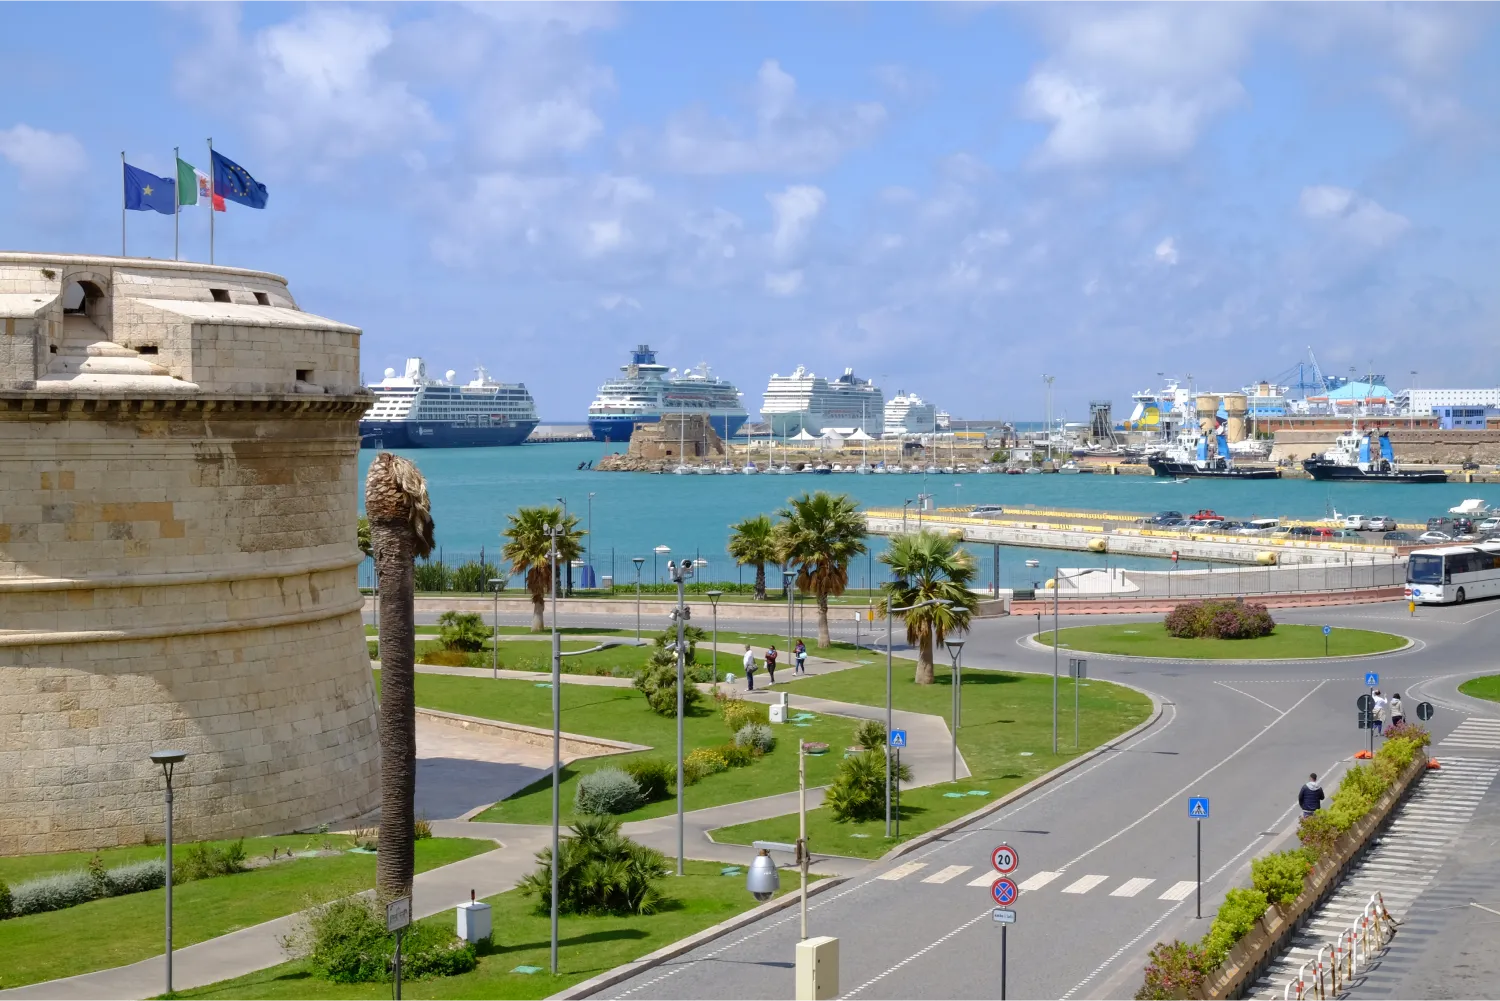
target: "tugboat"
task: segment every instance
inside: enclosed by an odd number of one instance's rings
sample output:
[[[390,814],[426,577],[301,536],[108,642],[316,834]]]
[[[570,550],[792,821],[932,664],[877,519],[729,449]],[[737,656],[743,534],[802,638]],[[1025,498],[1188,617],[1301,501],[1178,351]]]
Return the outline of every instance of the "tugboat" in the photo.
[[[1382,431],[1378,437],[1378,456],[1372,453],[1372,435],[1367,432],[1361,433],[1356,420],[1350,432],[1338,436],[1334,447],[1321,455],[1303,460],[1302,466],[1314,480],[1344,480],[1376,482],[1423,483],[1447,483],[1446,473],[1440,471],[1416,471],[1400,469],[1395,461],[1388,433]]]
[[[1172,445],[1163,452],[1150,455],[1146,461],[1157,477],[1178,479],[1183,477],[1246,480],[1279,478],[1279,469],[1252,469],[1236,467],[1230,458],[1230,451],[1225,437],[1222,433],[1216,436],[1217,453],[1211,457],[1208,453],[1208,438],[1195,426],[1187,426],[1178,436]]]

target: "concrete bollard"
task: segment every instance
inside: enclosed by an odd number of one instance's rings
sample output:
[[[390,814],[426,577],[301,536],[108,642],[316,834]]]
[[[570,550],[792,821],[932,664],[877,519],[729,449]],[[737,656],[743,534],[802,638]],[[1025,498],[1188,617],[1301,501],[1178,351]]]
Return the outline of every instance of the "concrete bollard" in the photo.
[[[819,936],[800,941],[796,947],[795,994],[796,1001],[822,1001],[838,997],[839,991],[839,941],[836,937]]]

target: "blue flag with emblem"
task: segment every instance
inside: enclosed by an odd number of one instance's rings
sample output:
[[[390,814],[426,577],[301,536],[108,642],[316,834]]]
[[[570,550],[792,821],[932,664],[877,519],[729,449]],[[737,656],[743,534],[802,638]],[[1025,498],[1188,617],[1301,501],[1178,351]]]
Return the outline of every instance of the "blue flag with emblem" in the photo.
[[[154,210],[163,214],[173,215],[176,211],[176,188],[174,180],[158,176],[124,163],[124,192],[126,209],[145,211]]]
[[[266,187],[255,180],[243,167],[214,151],[211,155],[212,161],[213,193],[225,199],[258,209],[265,208],[268,196]]]

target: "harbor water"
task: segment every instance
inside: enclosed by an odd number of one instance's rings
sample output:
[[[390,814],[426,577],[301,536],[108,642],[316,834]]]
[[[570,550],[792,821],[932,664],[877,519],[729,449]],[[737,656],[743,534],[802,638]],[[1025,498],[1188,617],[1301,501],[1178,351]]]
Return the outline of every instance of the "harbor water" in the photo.
[[[1230,481],[1205,479],[1176,482],[1149,477],[1090,474],[1006,475],[672,475],[598,472],[576,468],[620,447],[588,442],[493,448],[419,449],[400,452],[416,462],[427,480],[443,559],[451,565],[480,556],[495,561],[507,515],[522,506],[556,504],[562,497],[586,530],[592,515],[591,561],[600,576],[612,574],[618,584],[634,582],[633,556],[645,557],[643,580],[664,579],[666,559],[687,556],[708,561],[707,580],[749,580],[725,553],[730,524],[757,513],[773,513],[792,496],[819,489],[850,494],[861,506],[901,507],[904,500],[914,500],[919,492],[931,493],[939,508],[983,504],[1148,513],[1170,509],[1188,514],[1207,507],[1228,518],[1272,517],[1318,519],[1334,508],[1341,514],[1387,515],[1403,522],[1426,520],[1473,496],[1488,499],[1481,484],[1320,483],[1308,480]],[[1001,547],[1000,587],[1025,587],[1048,576],[1052,567],[1110,566],[1141,569],[1167,569],[1169,562],[1147,558]],[[877,558],[885,541],[871,538],[872,556],[849,567],[852,588],[884,579]],[[975,547],[983,586],[993,581],[991,547]],[[375,451],[361,452],[361,510],[364,478]],[[673,556],[654,557],[655,548],[668,545]],[[1181,562],[1177,569],[1200,568],[1208,564]],[[1025,567],[1028,558],[1040,561],[1040,568]],[[368,560],[360,575],[369,581]]]

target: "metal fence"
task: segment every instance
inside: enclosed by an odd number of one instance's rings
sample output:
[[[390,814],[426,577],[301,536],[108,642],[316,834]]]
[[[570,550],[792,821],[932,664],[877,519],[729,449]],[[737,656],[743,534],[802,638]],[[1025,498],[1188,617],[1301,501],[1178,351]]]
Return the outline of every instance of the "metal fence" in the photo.
[[[1407,565],[1402,561],[1373,563],[1337,563],[1175,571],[1116,570],[1108,572],[1083,569],[1070,574],[1066,568],[1061,572],[1058,594],[1059,600],[1117,597],[1170,598],[1249,597],[1260,595],[1304,593],[1334,593],[1404,585]],[[1037,595],[1051,597],[1050,590]]]

